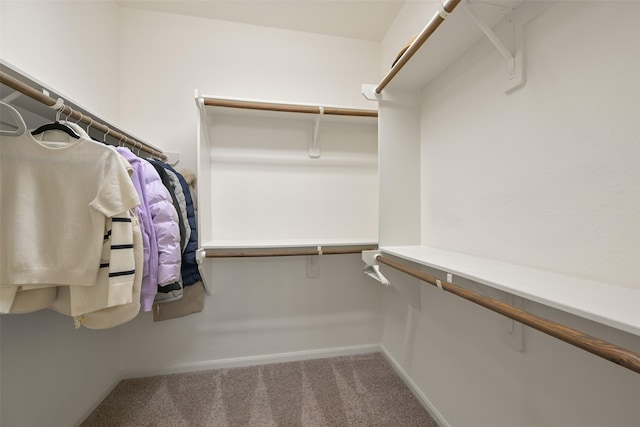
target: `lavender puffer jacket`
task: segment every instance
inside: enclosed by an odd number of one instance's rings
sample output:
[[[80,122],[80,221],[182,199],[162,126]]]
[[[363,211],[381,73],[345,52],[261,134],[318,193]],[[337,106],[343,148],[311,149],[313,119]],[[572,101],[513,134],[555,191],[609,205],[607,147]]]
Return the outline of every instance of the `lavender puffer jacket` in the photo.
[[[123,148],[117,148],[119,152],[131,163],[136,173],[138,183],[134,182],[142,202],[140,219],[145,247],[145,268],[141,292],[141,303],[144,311],[150,311],[157,291],[157,287],[177,282],[180,278],[181,264],[181,257],[180,236],[177,213],[173,205],[171,197],[155,169],[150,163],[134,155],[130,150]]]

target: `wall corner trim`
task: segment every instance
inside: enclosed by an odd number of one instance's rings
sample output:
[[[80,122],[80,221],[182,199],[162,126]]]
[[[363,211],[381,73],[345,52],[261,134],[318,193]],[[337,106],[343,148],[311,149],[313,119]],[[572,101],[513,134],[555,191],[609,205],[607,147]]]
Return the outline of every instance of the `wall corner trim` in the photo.
[[[441,427],[451,427],[444,417],[427,397],[420,389],[387,349],[381,343],[380,350],[384,356],[415,396],[438,424]]]

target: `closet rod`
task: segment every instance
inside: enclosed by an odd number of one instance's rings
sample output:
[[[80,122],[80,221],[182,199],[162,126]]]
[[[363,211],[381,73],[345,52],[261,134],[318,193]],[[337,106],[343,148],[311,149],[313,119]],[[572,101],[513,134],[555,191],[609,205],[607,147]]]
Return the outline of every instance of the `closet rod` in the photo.
[[[462,0],[450,0],[442,2],[440,9],[431,19],[400,58],[394,65],[375,89],[375,93],[380,94],[382,91],[411,58],[422,46],[436,30],[445,19],[447,14],[451,13]]]
[[[387,265],[432,285],[440,287],[444,290],[538,330],[631,370],[640,374],[640,355],[626,349],[555,322],[548,320],[494,299],[486,297],[445,281],[441,281],[435,277],[383,256],[377,256],[376,260],[380,263]]]
[[[252,101],[232,100],[216,98],[203,98],[204,105],[233,108],[261,110],[296,113],[321,114],[321,107],[325,115],[355,116],[362,117],[378,117],[378,112],[375,110],[352,109],[333,107],[310,106],[306,105],[286,104],[263,102]]]
[[[228,258],[253,257],[297,256],[328,255],[347,254],[360,254],[362,251],[378,249],[376,245],[356,245],[354,246],[328,246],[324,247],[320,246],[320,250],[317,246],[302,248],[296,248],[276,249],[272,248],[266,249],[230,249],[211,252],[207,251],[205,257],[208,258]]]
[[[145,143],[138,141],[95,120],[91,117],[84,114],[79,111],[75,110],[67,105],[63,105],[63,107],[60,111],[61,115],[74,118],[124,143],[160,159],[166,160],[167,156]],[[5,85],[49,107],[56,105],[56,100],[43,93],[23,82],[11,76],[3,71],[0,71],[0,83]]]

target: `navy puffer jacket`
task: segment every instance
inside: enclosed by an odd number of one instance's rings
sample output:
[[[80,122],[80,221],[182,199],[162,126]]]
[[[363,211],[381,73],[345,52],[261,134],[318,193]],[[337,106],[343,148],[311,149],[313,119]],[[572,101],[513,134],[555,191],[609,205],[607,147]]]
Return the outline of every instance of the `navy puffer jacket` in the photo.
[[[191,229],[191,233],[185,250],[182,255],[182,272],[183,286],[190,286],[197,282],[202,280],[196,259],[196,252],[198,248],[198,237],[196,227],[196,222],[194,206],[188,184],[182,175],[176,171],[168,164],[162,164],[165,168],[175,173],[180,181],[185,197],[188,222]]]

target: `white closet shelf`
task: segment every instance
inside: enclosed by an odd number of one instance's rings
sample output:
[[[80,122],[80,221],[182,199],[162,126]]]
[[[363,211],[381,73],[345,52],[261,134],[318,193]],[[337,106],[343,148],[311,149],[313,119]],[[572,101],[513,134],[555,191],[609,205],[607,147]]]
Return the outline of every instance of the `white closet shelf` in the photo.
[[[372,216],[377,207],[377,111],[348,108],[206,96],[195,93],[199,113],[198,144],[198,173],[200,257],[275,256],[357,253],[377,246],[377,223]]]
[[[377,125],[378,111],[374,110],[332,105],[319,105],[299,103],[290,103],[251,99],[217,97],[206,95],[197,95],[196,99],[200,102],[205,111],[220,115],[239,115],[251,117],[264,117],[272,119],[291,120],[314,120],[321,115],[323,121],[332,122],[342,122],[368,124]]]
[[[236,98],[214,97],[201,94],[200,98],[202,99],[205,106],[232,108],[252,110],[313,114],[318,114],[322,113],[328,115],[364,117],[378,117],[377,110],[362,109],[339,106],[326,106],[310,104],[277,102],[261,100],[256,100]]]
[[[265,256],[340,254],[356,253],[377,248],[377,239],[324,239],[298,239],[276,240],[219,240],[206,243],[201,246],[200,250],[205,252],[205,257],[242,257]]]
[[[388,246],[379,248],[381,252],[395,257],[452,274],[454,284],[456,275],[473,281],[562,311],[640,336],[640,290],[619,287],[608,284],[517,265],[424,246]]]
[[[33,118],[35,123],[44,120],[50,120],[56,107],[56,100],[62,103],[58,109],[63,118],[86,124],[89,133],[100,132],[103,140],[111,141],[112,145],[125,145],[135,150],[142,151],[166,161],[169,157],[159,148],[146,142],[88,109],[60,92],[48,86],[8,63],[0,59],[0,100],[7,102],[20,109],[25,116]],[[172,161],[172,165],[176,163],[179,158]]]
[[[403,55],[407,57],[398,61],[390,70],[377,87],[382,90],[386,87],[400,90],[415,89],[421,89],[446,68],[474,44],[484,36],[483,32],[466,10],[464,5],[457,6],[458,2],[445,2],[445,8],[451,8],[450,3],[455,3],[453,11],[443,20],[438,11],[439,1],[433,1],[434,7],[433,16],[426,16],[425,20],[431,18],[418,36]],[[491,29],[504,18],[524,0],[496,0],[490,2],[463,0],[459,3],[467,2],[473,5],[476,16]]]

